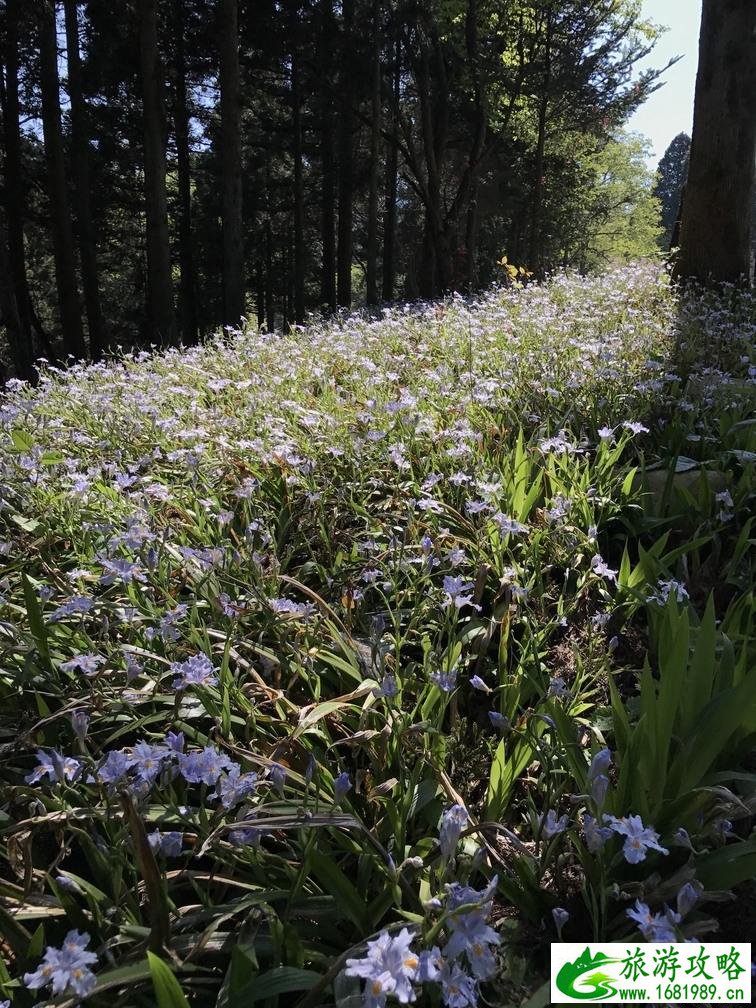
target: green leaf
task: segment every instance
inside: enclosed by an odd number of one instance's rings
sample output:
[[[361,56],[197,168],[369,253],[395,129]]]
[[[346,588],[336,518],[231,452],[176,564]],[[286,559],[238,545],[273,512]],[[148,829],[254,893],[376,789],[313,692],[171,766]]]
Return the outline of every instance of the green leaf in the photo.
[[[511,754],[507,755],[506,745],[507,739],[502,739],[497,747],[492,763],[489,779],[486,807],[486,819],[494,821],[499,820],[509,801],[515,782],[530,762],[536,747],[536,741],[526,737],[513,745]],[[540,736],[545,728],[545,722],[540,721],[533,734]]]
[[[33,533],[40,525],[40,523],[34,519],[27,518],[19,514],[12,514],[10,517],[13,522],[26,532]]]
[[[717,695],[703,710],[698,720],[695,731],[691,734],[676,760],[677,778],[683,791],[697,786],[707,772],[723,754],[727,744],[742,722],[749,714],[756,699],[756,677],[748,677],[737,687]]]
[[[31,942],[31,933],[18,922],[15,916],[10,913],[0,904],[0,928],[4,939],[18,958],[22,959],[26,954]]]
[[[358,666],[329,651],[322,649],[318,649],[318,658],[338,671],[342,672],[360,684],[364,678]]]
[[[338,866],[332,858],[313,848],[310,852],[309,858],[313,873],[321,883],[328,894],[332,895],[347,917],[363,932],[369,932],[369,917],[366,904],[352,883]]]
[[[125,986],[134,986],[149,979],[151,974],[147,959],[138,963],[123,967],[119,967],[98,975],[96,984],[91,993],[90,997],[114,988],[121,988]],[[79,1005],[80,1000],[77,996],[64,1001],[56,1002],[56,1008],[72,1008]],[[188,965],[183,967],[184,971],[192,971],[196,968]]]
[[[700,856],[696,859],[696,876],[707,890],[723,890],[731,888],[756,877],[756,838],[731,844],[714,851]]]
[[[665,554],[661,559],[664,564],[670,567],[680,558],[696,551],[709,542],[714,537],[710,534],[708,535],[699,537],[676,548]]]
[[[678,617],[668,610],[669,625],[670,633],[661,639],[659,649],[659,684],[657,694],[657,701],[652,708],[655,738],[654,748],[659,789],[663,792],[666,778],[670,745],[680,705],[688,662],[689,629],[687,612],[683,611]]]
[[[229,997],[226,1008],[244,1008],[248,1005],[263,999],[275,997],[289,992],[310,990],[321,978],[320,974],[313,971],[286,966],[278,966],[255,978]]]
[[[548,981],[542,985],[521,1008],[546,1008],[550,1003],[550,982]]]
[[[621,496],[624,497],[628,496],[632,491],[636,476],[639,468],[637,466],[630,469],[625,477],[621,487]]]
[[[170,929],[168,902],[164,882],[148,839],[144,822],[130,796],[125,792],[120,795],[134,846],[138,866],[143,879],[148,900],[148,911],[151,925],[150,938],[150,946],[153,951],[167,947]]]
[[[18,428],[11,431],[10,436],[12,443],[17,451],[27,453],[31,451],[35,445],[35,441],[32,435],[28,431]]]
[[[680,723],[680,735],[685,736],[692,727],[698,714],[710,700],[717,670],[716,655],[716,624],[713,597],[710,595],[702,621],[698,629],[695,649],[686,678],[685,687],[681,696]]]
[[[49,670],[52,671],[49,650],[47,633],[38,599],[33,585],[26,575],[22,574],[22,584],[27,614],[31,631],[38,649],[39,653]]]
[[[240,992],[246,985],[250,983],[259,967],[255,953],[254,944],[246,946],[235,945],[231,951],[231,960],[228,973],[228,991],[232,995]]]
[[[175,976],[165,962],[148,950],[147,957],[154,990],[159,1008],[189,1008],[188,1003]]]

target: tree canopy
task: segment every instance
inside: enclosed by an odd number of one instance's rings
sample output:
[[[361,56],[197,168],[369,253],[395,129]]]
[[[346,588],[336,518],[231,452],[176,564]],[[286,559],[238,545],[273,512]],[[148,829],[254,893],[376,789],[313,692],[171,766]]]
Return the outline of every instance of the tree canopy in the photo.
[[[666,251],[671,248],[680,210],[682,193],[687,176],[691,144],[690,137],[683,131],[672,140],[659,163],[654,188],[654,194],[661,206],[661,221],[663,230],[662,246]]]
[[[563,263],[587,268],[603,255],[625,256],[646,248],[654,217],[638,148],[620,133],[629,116],[658,84],[659,72],[637,69],[658,36],[635,0],[229,0],[210,6],[200,0],[147,0],[115,5],[105,0],[34,4],[1,0],[3,206],[12,278],[6,294],[14,298],[19,329],[15,341],[49,357],[97,355],[118,345],[191,342],[221,324],[236,325],[243,315],[269,328],[301,322],[307,312],[478,289],[494,280],[502,254],[540,276]],[[620,212],[641,225],[637,241],[606,241],[613,214]]]

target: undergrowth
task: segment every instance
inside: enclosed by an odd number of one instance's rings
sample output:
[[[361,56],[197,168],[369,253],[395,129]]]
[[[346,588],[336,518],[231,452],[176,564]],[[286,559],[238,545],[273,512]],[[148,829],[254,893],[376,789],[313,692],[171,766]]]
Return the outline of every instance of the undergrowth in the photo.
[[[738,940],[728,895],[756,877],[753,634],[754,301],[742,292],[680,296],[656,266],[638,264],[593,279],[559,275],[542,286],[493,291],[473,304],[459,299],[310,325],[287,335],[227,331],[200,347],[57,371],[48,367],[38,389],[11,382],[1,400],[0,743],[3,758],[0,990],[15,1008],[28,1008],[47,996],[57,1005],[279,1006],[421,1004],[545,1004],[550,941],[700,938],[728,920],[723,940]]]

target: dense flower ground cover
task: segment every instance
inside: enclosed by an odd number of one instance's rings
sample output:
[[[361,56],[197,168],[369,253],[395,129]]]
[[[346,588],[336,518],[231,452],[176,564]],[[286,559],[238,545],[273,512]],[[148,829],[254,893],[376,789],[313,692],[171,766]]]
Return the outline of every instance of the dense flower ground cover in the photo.
[[[377,320],[354,317],[285,335],[229,332],[202,347],[47,374],[38,390],[11,386],[2,397],[1,760],[3,785],[0,992],[16,1008],[38,1004],[298,1006],[545,1004],[549,941],[599,939],[663,940],[719,933],[724,941],[751,938],[756,806],[756,678],[750,670],[753,611],[754,301],[735,291],[680,301],[659,267],[643,264],[590,279],[559,275],[543,286],[493,291],[479,301],[393,309]]]

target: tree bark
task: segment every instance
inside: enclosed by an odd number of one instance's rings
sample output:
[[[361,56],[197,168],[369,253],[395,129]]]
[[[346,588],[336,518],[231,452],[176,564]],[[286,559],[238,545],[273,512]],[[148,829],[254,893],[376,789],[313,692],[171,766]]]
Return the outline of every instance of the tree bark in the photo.
[[[339,306],[350,308],[352,300],[352,284],[351,280],[353,237],[353,115],[352,92],[354,84],[352,77],[354,34],[353,30],[354,14],[354,0],[342,0],[342,31],[340,61],[340,104],[339,127],[338,204],[337,289],[337,301]]]
[[[185,0],[174,0],[175,56],[175,100],[174,119],[177,156],[178,210],[178,229],[180,276],[181,329],[184,344],[190,345],[196,342],[198,335],[197,286],[192,237],[191,168],[189,138],[189,115],[187,95],[187,74],[185,44]]]
[[[67,188],[61,124],[56,21],[56,6],[54,0],[42,0],[39,8],[40,26],[40,82],[42,101],[42,119],[56,278],[63,342],[66,353],[78,359],[84,358],[86,354],[77,286],[73,234]]]
[[[676,270],[680,278],[695,278],[703,282],[739,282],[748,277],[750,264],[750,209],[753,196],[756,141],[756,120],[753,103],[756,92],[756,4],[751,0],[703,0],[691,152],[680,230],[680,249]]]
[[[104,347],[105,333],[99,291],[99,276],[96,243],[93,231],[90,197],[89,143],[88,115],[82,88],[78,20],[78,0],[64,0],[64,7],[67,45],[68,88],[70,103],[72,158],[77,229],[81,264],[82,283],[88,328],[89,351],[93,361],[101,358]]]
[[[24,332],[18,309],[11,270],[9,266],[6,234],[4,226],[0,226],[0,321],[6,329],[11,359],[16,375],[23,380],[34,382],[36,378],[33,362],[33,352],[28,332]]]
[[[256,265],[256,286],[257,290],[256,299],[256,306],[257,324],[258,330],[262,330],[265,326],[265,274],[262,259],[258,259]]]
[[[546,132],[551,84],[551,47],[552,13],[550,5],[545,12],[546,23],[544,43],[542,91],[539,99],[538,114],[537,139],[533,171],[533,188],[531,198],[531,208],[528,253],[528,265],[538,276],[542,276],[543,268],[542,216],[544,187]]]
[[[368,217],[366,258],[366,304],[371,305],[378,304],[378,197],[379,175],[379,142],[381,122],[381,65],[380,61],[381,21],[381,0],[373,0],[372,13],[373,30],[371,60],[371,109]]]
[[[266,306],[265,312],[266,316],[266,331],[272,333],[275,329],[275,308],[273,274],[273,244],[272,227],[269,214],[266,219],[265,230],[265,250]]]
[[[304,236],[304,197],[303,172],[302,134],[299,37],[298,26],[298,13],[296,0],[290,2],[291,74],[292,129],[294,173],[294,199],[293,300],[293,311],[294,319],[297,324],[303,324],[305,317],[305,259]]]
[[[439,289],[436,255],[436,242],[433,231],[433,225],[426,209],[422,239],[422,248],[417,278],[419,296],[425,300],[430,300],[437,296]]]
[[[397,19],[396,37],[394,45],[394,58],[392,74],[391,121],[391,134],[386,163],[386,188],[383,223],[382,295],[385,301],[393,301],[396,275],[395,255],[397,211],[399,141],[399,117],[401,70],[401,47],[399,23]]]
[[[320,146],[321,164],[321,234],[322,254],[320,288],[320,303],[332,312],[337,308],[336,284],[336,170],[333,122],[334,109],[332,83],[329,68],[333,56],[332,49],[334,38],[332,0],[321,0],[321,49],[319,63],[321,82],[320,98],[321,104],[321,142]]]
[[[285,241],[283,259],[282,312],[283,317],[282,326],[284,331],[288,331],[292,320],[292,273],[291,266],[293,258],[293,242],[291,229],[287,227],[285,234]]]
[[[157,0],[139,0],[139,40],[143,103],[145,200],[147,258],[148,331],[152,340],[161,345],[175,345],[178,341],[174,309],[168,223],[166,185],[166,140],[163,67],[159,56],[157,29]]]
[[[5,19],[5,49],[4,53],[5,73],[2,90],[3,133],[5,150],[4,169],[5,208],[7,221],[9,264],[16,304],[24,339],[32,346],[32,310],[26,272],[26,261],[23,223],[25,203],[21,157],[19,90],[18,39],[19,0],[6,0]]]
[[[419,112],[426,176],[424,199],[426,214],[424,241],[426,245],[425,257],[427,261],[421,282],[424,297],[429,298],[448,293],[453,285],[452,245],[454,240],[453,231],[456,224],[456,215],[443,212],[442,176],[446,159],[449,122],[449,99],[445,57],[436,26],[428,17],[419,30],[420,50],[416,66],[415,81],[418,93]],[[428,255],[429,247],[433,250],[432,263]]]
[[[245,279],[243,239],[243,205],[241,127],[241,94],[238,27],[238,0],[219,0],[219,63],[221,134],[223,245],[223,315],[225,325],[238,325],[245,311]]]
[[[466,49],[473,86],[475,115],[475,125],[473,141],[469,153],[467,167],[460,184],[455,202],[459,213],[465,201],[467,202],[465,236],[465,256],[462,279],[463,284],[470,292],[477,285],[477,244],[478,230],[477,203],[480,162],[484,152],[487,133],[487,120],[484,91],[480,64],[478,22],[478,0],[468,0],[466,19]]]
[[[474,291],[478,284],[477,253],[478,231],[478,215],[477,210],[478,184],[477,177],[472,183],[467,210],[465,237],[465,247],[466,251],[465,272],[466,285],[468,292]]]

